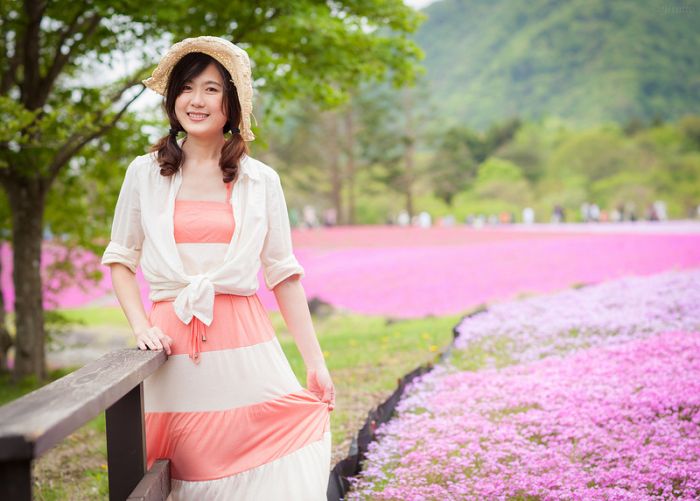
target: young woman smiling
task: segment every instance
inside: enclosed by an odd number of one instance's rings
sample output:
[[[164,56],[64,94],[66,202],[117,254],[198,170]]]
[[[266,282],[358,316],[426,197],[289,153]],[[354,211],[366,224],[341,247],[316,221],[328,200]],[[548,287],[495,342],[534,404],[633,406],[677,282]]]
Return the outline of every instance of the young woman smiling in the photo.
[[[172,46],[144,85],[164,96],[163,107],[170,124],[170,133],[128,166],[116,207],[111,239],[101,262],[110,265],[114,290],[132,328],[139,349],[166,350],[168,361],[144,382],[144,394],[148,468],[159,458],[170,458],[173,500],[248,499],[325,500],[330,467],[330,414],[335,404],[334,387],[314,330],[301,279],[305,272],[293,253],[287,209],[279,177],[272,168],[249,156],[246,142],[255,139],[250,128],[253,91],[248,53],[225,39],[206,37],[189,38]],[[256,293],[261,265],[267,287],[273,291],[285,322],[296,342],[307,368],[307,389],[300,386],[282,350],[266,312]],[[138,265],[149,283],[152,306],[148,315],[140,298],[135,273]]]

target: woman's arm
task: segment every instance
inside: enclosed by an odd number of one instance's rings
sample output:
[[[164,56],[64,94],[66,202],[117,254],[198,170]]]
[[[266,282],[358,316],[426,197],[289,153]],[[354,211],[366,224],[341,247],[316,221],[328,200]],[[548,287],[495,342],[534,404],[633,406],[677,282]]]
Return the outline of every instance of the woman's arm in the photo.
[[[113,262],[110,266],[112,282],[114,291],[137,340],[138,348],[142,350],[148,349],[155,350],[165,349],[169,356],[171,352],[170,346],[172,339],[166,335],[157,327],[151,327],[142,302],[138,285],[134,273],[125,265]]]
[[[288,328],[294,339],[305,363],[307,372],[307,385],[309,390],[317,394],[321,400],[329,404],[330,411],[335,406],[335,389],[326,365],[324,357],[313,326],[305,292],[297,274],[293,275],[275,286],[273,290],[282,315]]]

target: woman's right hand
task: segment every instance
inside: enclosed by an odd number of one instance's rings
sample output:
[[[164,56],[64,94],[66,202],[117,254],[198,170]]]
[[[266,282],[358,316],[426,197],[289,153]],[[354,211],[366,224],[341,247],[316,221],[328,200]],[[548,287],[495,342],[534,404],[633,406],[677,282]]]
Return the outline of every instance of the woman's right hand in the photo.
[[[170,346],[173,342],[172,338],[162,332],[160,328],[156,326],[151,327],[134,332],[137,341],[137,345],[140,350],[145,350],[149,349],[157,351],[164,349],[168,355],[172,354]]]

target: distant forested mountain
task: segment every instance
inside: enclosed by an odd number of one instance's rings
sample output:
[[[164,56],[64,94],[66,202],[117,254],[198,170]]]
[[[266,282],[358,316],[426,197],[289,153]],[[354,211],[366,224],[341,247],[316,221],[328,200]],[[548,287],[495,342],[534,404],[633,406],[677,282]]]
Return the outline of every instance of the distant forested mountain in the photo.
[[[556,115],[585,126],[605,121],[627,122],[632,119],[672,119],[685,114],[700,112],[700,3],[659,0],[442,0],[422,10],[429,17],[415,37],[426,54],[427,77],[438,110],[444,118],[481,129],[496,121],[516,115],[534,120],[544,115]]]

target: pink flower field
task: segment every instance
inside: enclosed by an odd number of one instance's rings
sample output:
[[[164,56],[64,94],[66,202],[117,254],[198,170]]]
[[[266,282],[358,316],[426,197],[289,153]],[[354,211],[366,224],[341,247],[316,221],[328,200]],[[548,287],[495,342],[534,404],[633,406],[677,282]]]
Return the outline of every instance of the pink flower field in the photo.
[[[631,226],[600,225],[596,226],[572,225],[472,229],[464,227],[441,228],[351,227],[293,231],[296,254],[306,270],[304,286],[309,297],[317,297],[338,307],[362,314],[388,315],[405,318],[459,313],[481,303],[510,298],[525,292],[550,292],[566,288],[576,283],[594,283],[629,275],[648,275],[666,270],[700,267],[700,225],[690,223],[683,225],[640,224]],[[64,290],[56,300],[60,307],[76,307],[88,305],[116,305],[107,272],[99,286],[84,290],[76,286]],[[3,247],[2,285],[8,306],[13,304],[10,250]],[[263,286],[259,294],[267,308],[275,309],[274,297]],[[95,263],[95,256],[83,255],[74,259]],[[147,299],[147,286],[139,274],[144,299]],[[45,263],[52,260],[48,253],[44,258]]]
[[[354,488],[347,499],[397,500],[568,499],[634,500],[647,499],[700,499],[700,270],[668,272],[648,277],[629,277],[589,287],[500,304],[461,322],[452,357],[429,373],[410,383],[393,419],[377,429],[379,440],[371,444],[361,477],[353,480]],[[485,354],[493,356],[475,371],[462,370],[458,365]]]
[[[499,370],[450,373],[414,386],[411,396],[400,403],[400,418],[389,422],[380,432],[382,439],[371,447],[368,467],[348,499],[415,500],[510,499],[594,499],[617,500],[663,499],[697,499],[700,495],[700,333],[670,332],[612,347],[591,348],[565,358],[552,358]]]

